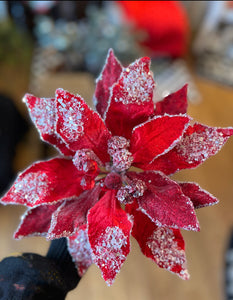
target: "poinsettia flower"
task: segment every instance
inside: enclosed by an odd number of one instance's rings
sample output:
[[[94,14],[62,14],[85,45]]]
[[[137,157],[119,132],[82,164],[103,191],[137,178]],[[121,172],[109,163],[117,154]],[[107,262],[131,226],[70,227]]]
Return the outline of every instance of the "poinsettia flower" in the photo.
[[[217,203],[217,199],[194,183],[190,182],[183,183],[172,180],[170,175],[182,169],[196,167],[218,152],[233,133],[233,128],[223,128],[211,127],[197,123],[190,124],[191,119],[187,114],[187,85],[155,104],[152,99],[155,88],[155,84],[150,68],[150,59],[146,57],[137,60],[127,67],[123,67],[110,50],[104,67],[97,81],[94,96],[95,112],[88,106],[80,95],[74,95],[62,89],[57,89],[54,98],[39,98],[29,94],[25,95],[24,100],[42,139],[56,147],[60,151],[60,156],[33,164],[18,176],[14,184],[1,200],[1,204],[20,204],[28,207],[15,234],[15,238],[40,234],[48,239],[67,237],[69,250],[81,277],[92,263],[96,264],[101,270],[104,280],[111,285],[130,251],[130,234],[136,239],[144,255],[153,260],[159,267],[167,269],[184,279],[189,279],[186,262],[184,241],[180,229],[199,231],[199,225],[194,209]]]

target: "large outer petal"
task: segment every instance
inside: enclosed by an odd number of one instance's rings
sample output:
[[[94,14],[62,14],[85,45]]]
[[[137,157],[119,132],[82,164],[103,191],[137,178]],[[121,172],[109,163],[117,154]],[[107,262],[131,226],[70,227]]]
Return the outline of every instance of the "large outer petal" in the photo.
[[[164,268],[171,272],[176,274],[185,280],[189,279],[189,275],[186,267],[185,244],[182,236],[179,229],[173,229],[165,227],[159,227],[154,224],[147,216],[138,209],[138,205],[132,204],[126,205],[126,211],[133,215],[134,220],[134,224],[132,232],[133,237],[137,240],[142,251],[144,255],[152,259],[160,268]]]
[[[57,125],[56,127],[57,131],[64,141],[68,144],[70,149],[74,151],[81,149],[90,149],[94,151],[96,155],[100,158],[103,163],[109,161],[109,156],[107,152],[107,143],[111,135],[105,125],[103,121],[99,115],[88,107],[88,105],[84,101],[79,95],[76,96],[68,92],[61,89],[57,89],[56,92],[57,118]]]
[[[169,178],[160,172],[147,171],[141,173],[129,172],[127,176],[131,179],[138,179],[145,182],[147,188],[142,196],[138,197],[138,203],[141,210],[158,226],[166,226],[177,229],[178,228],[197,231],[199,230],[199,224],[195,214],[193,204],[189,198],[183,194],[181,189],[179,185],[174,181]]]
[[[72,197],[78,196],[83,190],[80,184],[83,174],[76,169],[71,160],[60,158],[55,158],[50,160],[35,163],[19,175],[11,188],[5,196],[1,200],[1,204],[16,204],[27,205],[28,207],[32,207],[43,204],[54,204],[59,201]]]
[[[87,226],[86,224],[81,226],[76,230],[75,234],[67,238],[68,242],[68,249],[71,256],[77,268],[78,272],[80,276],[83,276],[84,274],[92,263],[92,252],[88,238],[87,230]]]
[[[67,237],[74,233],[77,228],[86,223],[87,214],[90,208],[94,206],[94,205],[99,199],[100,190],[100,186],[95,186],[92,190],[88,190],[83,192],[80,196],[71,200],[65,201],[56,211],[52,216],[51,225],[48,232],[48,239],[52,239],[56,238]]]
[[[216,198],[207,191],[201,188],[197,183],[191,182],[183,182],[178,184],[181,187],[182,191],[186,196],[190,198],[190,199],[193,203],[195,209],[199,208],[213,205],[218,203],[219,202],[217,198]]]
[[[29,208],[21,218],[21,222],[19,226],[14,235],[15,239],[21,239],[22,237],[29,236],[46,236],[50,226],[52,214],[56,211],[61,204],[62,203],[57,203],[53,205],[41,205],[34,208]]]
[[[123,68],[120,63],[114,55],[114,53],[112,49],[110,49],[107,57],[106,62],[100,75],[97,79],[96,82],[96,88],[93,101],[95,105],[97,111],[103,118],[107,108],[110,95],[110,89],[113,85],[113,84],[117,82],[123,69]]]
[[[55,128],[56,122],[55,103],[55,99],[51,98],[42,98],[36,97],[30,94],[26,94],[23,99],[27,106],[32,120],[36,126],[40,134],[41,139],[53,145],[63,154],[67,156],[73,155],[73,151],[70,150],[61,138],[57,133]]]
[[[154,81],[149,69],[150,65],[150,60],[147,56],[136,61],[123,70],[119,80],[113,87],[111,93],[109,106],[106,112],[105,123],[113,135],[122,136],[130,138],[133,127],[145,121],[153,114],[154,108],[154,104],[152,100],[154,87]]]
[[[202,163],[211,156],[216,154],[222,147],[231,135],[233,135],[233,127],[223,128],[211,127],[197,123],[193,125],[188,127],[181,140],[173,149],[164,155],[159,157],[149,164],[145,164],[141,166],[142,169],[147,170],[159,170],[163,172],[168,175],[174,173],[179,170],[186,169],[194,168]]]
[[[90,243],[93,253],[93,260],[101,270],[104,279],[108,285],[111,285],[130,251],[130,242],[129,238],[131,232],[132,224],[127,214],[120,206],[118,202],[115,198],[115,191],[108,191],[92,209],[88,212],[88,234]]]
[[[187,104],[188,106],[187,99],[187,84],[186,84],[179,90],[169,95],[162,100],[156,103],[155,115],[163,115],[167,113],[168,114],[174,115],[179,114],[185,114],[187,111]]]
[[[183,115],[173,116],[167,115],[162,116],[158,116],[134,128],[133,131],[130,144],[130,152],[133,154],[134,160],[133,164],[138,167],[147,163],[149,164],[152,160],[170,150],[182,137],[182,135],[186,128],[190,120],[189,116]]]

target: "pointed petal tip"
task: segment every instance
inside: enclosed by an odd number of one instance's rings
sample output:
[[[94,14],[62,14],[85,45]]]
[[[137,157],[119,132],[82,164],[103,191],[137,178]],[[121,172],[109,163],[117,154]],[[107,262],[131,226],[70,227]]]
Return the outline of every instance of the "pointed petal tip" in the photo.
[[[14,239],[19,240],[23,238],[23,236],[18,234],[17,230],[15,233],[14,231],[13,237]]]
[[[32,97],[36,97],[32,95],[33,94],[27,93],[23,96],[22,101],[22,102],[27,104],[28,100]]]
[[[57,88],[55,91],[55,96],[56,98],[60,95],[64,93],[67,93],[67,91],[62,88]]]
[[[150,64],[151,62],[151,61],[150,57],[146,56],[144,57],[142,57],[141,60],[145,63],[146,63]]]
[[[115,280],[115,277],[114,279],[110,279],[106,280],[105,281],[108,287],[112,286]]]
[[[114,50],[111,48],[109,48],[108,52],[108,56],[113,55],[114,55]]]
[[[190,279],[190,275],[187,269],[182,270],[180,273],[176,274],[182,279],[185,280],[189,280]]]

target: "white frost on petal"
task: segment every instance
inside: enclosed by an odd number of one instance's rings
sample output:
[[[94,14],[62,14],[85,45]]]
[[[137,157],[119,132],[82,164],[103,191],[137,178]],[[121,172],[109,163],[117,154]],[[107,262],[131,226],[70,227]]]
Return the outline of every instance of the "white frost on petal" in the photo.
[[[20,176],[19,179],[18,179],[13,187],[13,193],[17,194],[17,197],[22,199],[24,202],[26,199],[26,202],[31,204],[32,205],[34,204],[46,195],[48,190],[48,185],[47,181],[48,177],[45,173],[41,172],[37,172],[35,173],[29,173],[25,175],[21,180]]]
[[[77,97],[72,97],[69,105],[65,103],[63,98],[61,97],[57,97],[57,100],[60,105],[58,106],[58,110],[63,120],[63,125],[60,132],[70,140],[74,140],[84,135],[84,130],[83,113],[84,109],[81,102],[78,101]]]
[[[102,268],[106,268],[109,274],[117,274],[126,258],[122,248],[127,246],[128,241],[127,240],[127,236],[125,236],[123,232],[120,228],[116,226],[112,227],[108,226],[98,239],[93,250],[94,255],[93,256],[93,261]],[[113,283],[113,279],[109,279],[107,282],[108,285],[111,285]]]
[[[74,240],[70,239],[68,239],[68,243],[69,251],[77,267],[79,275],[82,277],[92,263],[92,252],[88,238],[87,229],[80,229],[77,234]]]
[[[161,267],[166,269],[170,271],[177,265],[181,266],[182,270],[178,275],[184,279],[188,279],[188,273],[185,266],[186,264],[186,260],[185,251],[179,248],[178,244],[175,239],[174,233],[170,228],[164,227],[160,227],[154,231],[152,235],[148,239],[147,245],[150,249],[153,255],[155,262]]]
[[[115,97],[115,102],[120,102],[126,105],[129,104],[136,104],[140,105],[146,102],[150,102],[151,100],[149,93],[150,91],[152,94],[154,87],[154,81],[151,72],[144,70],[145,64],[140,61],[142,60],[136,60],[133,64],[126,68],[124,70],[121,76],[120,81],[122,78],[124,90],[120,98]]]
[[[180,143],[176,146],[177,152],[185,158],[187,162],[191,164],[196,161],[197,162],[201,162],[205,161],[208,157],[217,153],[221,148],[224,144],[226,140],[221,132],[218,132],[216,128],[206,128],[205,131],[199,133],[195,131],[192,135],[184,137]]]

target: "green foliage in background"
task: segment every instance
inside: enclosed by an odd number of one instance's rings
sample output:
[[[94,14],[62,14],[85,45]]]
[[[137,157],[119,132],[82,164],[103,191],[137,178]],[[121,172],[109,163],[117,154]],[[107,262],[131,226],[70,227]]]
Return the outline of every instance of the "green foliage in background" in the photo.
[[[16,27],[14,23],[9,20],[4,21],[0,22],[0,64],[14,65],[17,64],[22,65],[25,63],[27,63],[31,56],[32,46],[32,40],[28,33],[24,32]]]

